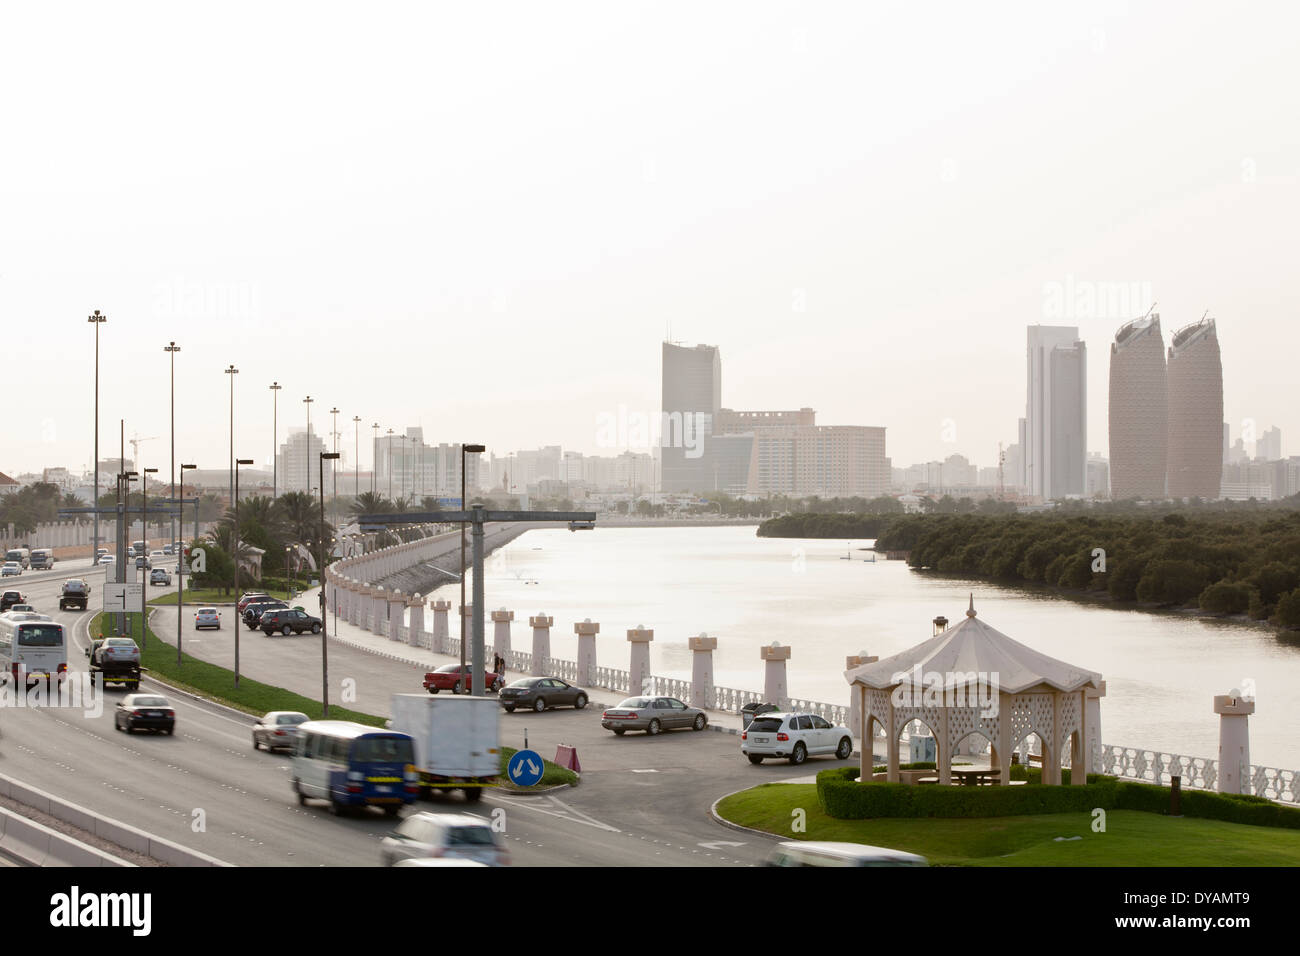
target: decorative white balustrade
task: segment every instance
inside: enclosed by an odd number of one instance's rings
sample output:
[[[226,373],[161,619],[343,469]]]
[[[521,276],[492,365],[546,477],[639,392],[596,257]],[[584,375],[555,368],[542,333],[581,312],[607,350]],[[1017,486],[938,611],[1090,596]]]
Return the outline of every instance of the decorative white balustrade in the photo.
[[[849,720],[849,708],[845,706],[792,698],[789,701],[789,710],[804,713],[814,714],[822,717],[834,725],[847,727]]]
[[[1197,758],[1146,749],[1102,744],[1100,748],[1096,764],[1097,773],[1160,785],[1168,785],[1174,775],[1182,777],[1182,785],[1191,789],[1214,790],[1217,785],[1217,761],[1206,758]]]

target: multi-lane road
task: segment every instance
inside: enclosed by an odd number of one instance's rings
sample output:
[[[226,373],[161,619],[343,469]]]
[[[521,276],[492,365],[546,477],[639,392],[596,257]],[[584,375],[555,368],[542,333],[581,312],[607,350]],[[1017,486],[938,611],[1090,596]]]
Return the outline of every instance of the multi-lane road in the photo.
[[[379,842],[394,826],[380,815],[336,819],[323,804],[300,807],[289,785],[290,757],[251,749],[250,717],[182,695],[146,680],[141,688],[166,692],[178,713],[175,736],[127,735],[114,730],[112,709],[124,691],[107,689],[102,714],[85,713],[82,709],[0,709],[0,772],[236,865],[370,865],[379,863]],[[548,756],[560,742],[576,746],[584,769],[581,785],[546,796],[521,797],[493,791],[472,807],[455,794],[417,808],[467,811],[502,821],[514,865],[626,866],[655,865],[690,866],[759,863],[771,847],[768,840],[720,827],[707,813],[716,798],[756,783],[790,778],[797,773],[785,765],[752,766],[739,754],[737,737],[710,731],[616,738],[599,727],[599,707],[584,710],[502,715],[502,743],[521,747],[526,726],[531,747]],[[241,631],[241,671],[250,677],[314,695],[319,685],[319,637],[267,638],[259,632]],[[385,715],[393,692],[421,692],[418,669],[330,642],[331,685],[350,676],[358,697],[347,706]],[[100,602],[104,573],[80,569],[95,588],[89,612],[58,612],[58,592],[71,569],[62,567],[55,573],[23,576],[18,586],[36,608],[68,626],[72,644],[69,668],[85,669],[86,626]],[[221,632],[184,630],[187,648],[215,656],[230,653],[234,608],[229,608]],[[174,638],[174,610],[155,619],[155,630]],[[593,702],[613,702],[615,695],[596,690]],[[818,761],[799,774],[841,764]]]

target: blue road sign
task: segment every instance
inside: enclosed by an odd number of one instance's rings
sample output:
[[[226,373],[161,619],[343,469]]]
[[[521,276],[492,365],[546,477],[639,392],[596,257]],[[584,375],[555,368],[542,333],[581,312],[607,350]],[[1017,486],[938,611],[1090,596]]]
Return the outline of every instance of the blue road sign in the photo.
[[[544,767],[542,758],[534,751],[525,749],[516,752],[509,760],[507,766],[507,775],[511,782],[518,786],[528,787],[536,785],[542,778]]]

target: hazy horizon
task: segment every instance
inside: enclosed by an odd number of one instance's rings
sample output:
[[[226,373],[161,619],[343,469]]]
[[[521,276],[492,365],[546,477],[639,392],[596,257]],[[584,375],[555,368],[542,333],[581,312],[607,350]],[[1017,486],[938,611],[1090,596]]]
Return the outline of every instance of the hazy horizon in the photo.
[[[1088,451],[1106,454],[1108,351],[1116,329],[1157,302],[1166,338],[1207,311],[1219,322],[1226,420],[1282,429],[1283,454],[1300,452],[1294,357],[1300,346],[1294,226],[1300,212],[1300,85],[1292,43],[1300,11],[1287,5],[1138,7],[1109,2],[1078,11],[1009,4],[998,16],[966,7],[584,4],[474,8],[223,5],[218,15],[156,2],[127,8],[31,6],[7,10],[3,118],[12,143],[0,158],[0,305],[18,419],[6,436],[0,472],[89,466],[93,446],[94,309],[109,317],[101,329],[100,458],[117,456],[119,419],[143,439],[141,464],[169,471],[168,341],[177,341],[177,459],[222,469],[229,459],[229,364],[235,364],[235,454],[270,466],[273,380],[279,381],[279,439],[307,422],[302,397],[312,395],[312,430],[324,435],[334,405],[350,463],[358,414],[364,470],[371,422],[398,432],[421,424],[427,442],[480,441],[496,454],[545,445],[601,455],[597,415],[659,411],[661,340],[720,347],[723,405],[735,409],[816,409],[819,424],[884,426],[895,467],[961,454],[987,468],[1024,414],[1026,326],[1075,325],[1088,346]]]

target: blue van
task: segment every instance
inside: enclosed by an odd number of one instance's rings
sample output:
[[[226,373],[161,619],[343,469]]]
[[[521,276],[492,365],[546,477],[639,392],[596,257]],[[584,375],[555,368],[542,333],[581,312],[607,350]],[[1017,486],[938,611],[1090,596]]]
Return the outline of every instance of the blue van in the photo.
[[[292,764],[292,786],[302,806],[311,798],[328,800],[332,813],[341,814],[355,808],[378,806],[390,817],[418,797],[419,784],[415,766],[414,741],[409,735],[347,721],[319,720],[298,724]]]

